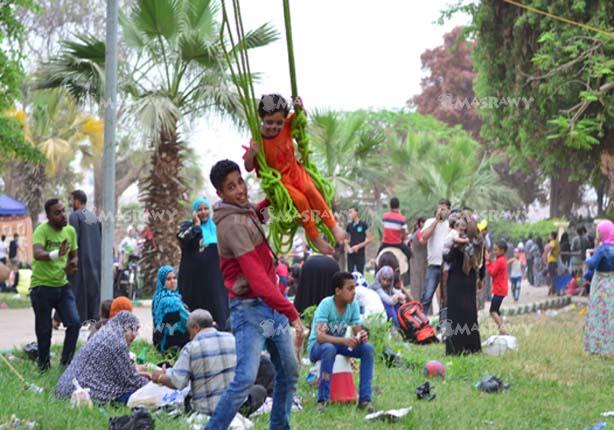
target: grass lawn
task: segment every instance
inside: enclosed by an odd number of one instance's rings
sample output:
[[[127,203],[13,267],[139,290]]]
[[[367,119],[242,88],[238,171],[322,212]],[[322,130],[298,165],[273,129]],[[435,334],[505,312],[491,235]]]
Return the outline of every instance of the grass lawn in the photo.
[[[609,420],[608,425],[614,427],[614,419],[600,417],[600,413],[614,409],[614,360],[588,355],[582,349],[583,317],[574,309],[554,317],[531,315],[507,318],[508,330],[518,338],[520,348],[517,353],[500,357],[481,355],[462,357],[445,357],[442,344],[423,347],[411,346],[403,354],[414,370],[388,369],[380,362],[376,363],[374,386],[382,390],[374,396],[374,404],[379,410],[412,406],[412,412],[399,423],[365,422],[363,413],[348,405],[333,405],[323,414],[314,413],[316,389],[305,382],[306,367],[302,368],[299,393],[303,398],[304,411],[292,415],[292,428],[299,429],[510,429],[582,429],[597,422]],[[37,374],[34,363],[16,358],[13,363],[30,381],[45,388],[45,394],[39,395],[25,391],[4,364],[0,362],[0,424],[12,415],[37,420],[39,429],[106,429],[108,417],[127,413],[126,408],[97,407],[93,409],[71,409],[69,402],[56,400],[53,395],[54,386],[60,374],[55,360],[53,369],[42,377]],[[415,388],[426,380],[421,371],[423,364],[430,359],[440,360],[448,367],[446,380],[432,380],[437,396],[432,402],[416,400]],[[498,394],[483,394],[473,386],[486,373],[497,375],[511,385],[510,391]],[[188,429],[183,420],[157,419],[156,429]],[[495,332],[493,324],[486,320],[482,325],[482,339]],[[268,429],[268,416],[255,420],[256,429]],[[137,353],[144,347],[141,342],[132,349]],[[60,353],[55,346],[56,360]]]
[[[10,309],[23,308],[27,308],[31,307],[31,303],[29,297],[25,297],[20,295],[16,293],[10,293],[2,292],[0,295],[0,304],[5,303],[8,307]]]

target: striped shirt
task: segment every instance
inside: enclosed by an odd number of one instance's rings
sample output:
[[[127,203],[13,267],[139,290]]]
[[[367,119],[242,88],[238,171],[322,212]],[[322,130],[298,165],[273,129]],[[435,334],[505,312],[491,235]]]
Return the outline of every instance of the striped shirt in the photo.
[[[235,338],[231,333],[219,332],[214,328],[206,328],[199,332],[192,341],[184,346],[174,367],[166,372],[175,387],[182,390],[191,381],[192,407],[195,411],[209,415],[213,415],[218,402],[224,392],[234,377],[236,362],[236,353]]]
[[[390,245],[398,245],[402,243],[402,232],[407,230],[406,218],[401,213],[395,212],[385,212],[383,218],[383,238],[382,243]]]

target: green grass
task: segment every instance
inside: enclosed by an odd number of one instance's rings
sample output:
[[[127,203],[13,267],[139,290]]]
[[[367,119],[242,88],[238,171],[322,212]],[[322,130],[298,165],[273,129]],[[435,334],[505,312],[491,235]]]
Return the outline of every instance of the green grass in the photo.
[[[582,351],[583,318],[576,309],[553,317],[530,315],[507,318],[508,330],[518,337],[520,350],[516,353],[500,357],[481,355],[462,357],[445,357],[442,344],[423,347],[412,346],[401,351],[407,361],[414,366],[413,370],[387,369],[380,361],[376,365],[374,386],[383,390],[374,396],[374,404],[379,410],[412,406],[412,412],[398,424],[364,422],[364,414],[349,405],[333,405],[321,416],[314,411],[316,389],[305,382],[306,367],[302,367],[299,393],[303,398],[304,411],[292,414],[293,429],[487,429],[582,429],[597,422],[609,420],[608,424],[614,426],[614,419],[600,417],[600,413],[613,409],[612,384],[614,380],[614,360],[588,355]],[[45,388],[44,395],[37,395],[23,390],[15,377],[0,362],[0,424],[14,413],[20,418],[36,419],[40,429],[107,429],[108,417],[127,413],[126,408],[97,407],[93,409],[71,409],[69,402],[56,400],[52,393],[60,372],[56,364],[47,375],[38,376],[34,363],[18,358],[12,362],[30,381]],[[416,400],[415,388],[426,380],[421,371],[423,364],[430,359],[440,360],[448,367],[446,380],[432,379],[437,397],[431,402]],[[511,384],[510,391],[498,394],[485,394],[478,391],[473,384],[487,373],[496,375]],[[157,419],[156,429],[188,429],[182,420]],[[489,320],[482,324],[482,339],[494,333],[494,327]],[[262,417],[255,420],[256,429],[268,429],[268,417]],[[137,353],[147,346],[140,342],[132,348]],[[160,357],[148,349],[148,359],[155,361]],[[57,359],[59,348],[54,347]]]
[[[8,293],[2,292],[0,295],[0,304],[4,303],[7,304],[9,309],[23,308],[27,308],[31,307],[31,303],[29,297],[24,297],[16,293]]]

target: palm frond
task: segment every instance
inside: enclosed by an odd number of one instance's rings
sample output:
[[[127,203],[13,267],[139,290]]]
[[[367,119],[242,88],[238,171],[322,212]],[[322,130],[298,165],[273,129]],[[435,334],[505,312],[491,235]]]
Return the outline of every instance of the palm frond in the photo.
[[[237,49],[254,49],[268,45],[278,40],[280,36],[279,33],[271,24],[266,23],[255,29],[248,31],[242,40],[232,47],[231,56]]]
[[[218,15],[219,9],[219,5],[216,1],[210,0],[182,0],[182,26],[183,32],[190,33],[196,33],[202,38],[217,37],[217,23],[215,19]]]
[[[82,103],[90,97],[100,101],[104,94],[104,84],[105,80],[104,65],[105,43],[91,36],[79,36],[76,41],[63,42],[64,49],[61,54],[42,65],[37,74],[34,85],[35,89],[65,88],[75,99]]]
[[[138,0],[132,8],[131,19],[134,22],[135,28],[148,37],[154,39],[162,37],[170,41],[177,35],[179,26],[180,4],[179,0]]]
[[[141,96],[135,102],[133,109],[147,135],[151,138],[157,139],[161,130],[165,129],[174,130],[176,126],[177,122],[180,117],[180,111],[173,101],[165,94],[152,92]]]

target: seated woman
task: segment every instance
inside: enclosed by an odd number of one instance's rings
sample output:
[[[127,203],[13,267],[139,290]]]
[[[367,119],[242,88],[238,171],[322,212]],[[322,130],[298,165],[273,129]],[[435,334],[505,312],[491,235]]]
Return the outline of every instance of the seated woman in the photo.
[[[108,403],[114,401],[126,403],[131,394],[146,384],[148,380],[139,374],[131,362],[129,354],[130,345],[137,335],[140,324],[136,316],[131,313],[124,311],[108,321],[78,352],[59,380],[56,389],[56,397],[65,399],[70,398],[74,390],[73,379],[76,379],[83,388],[88,389],[92,400],[99,403]]]
[[[388,319],[392,320],[395,327],[399,327],[397,312],[401,304],[405,302],[406,298],[405,294],[400,290],[394,288],[394,270],[389,266],[383,266],[377,273],[375,277],[375,281],[370,288],[377,292],[385,308]]]
[[[154,325],[153,342],[157,349],[163,353],[170,349],[180,350],[190,340],[187,328],[187,322],[189,314],[180,294],[177,290],[177,278],[173,268],[167,265],[160,268],[157,277],[157,287],[152,302],[152,312]]]

